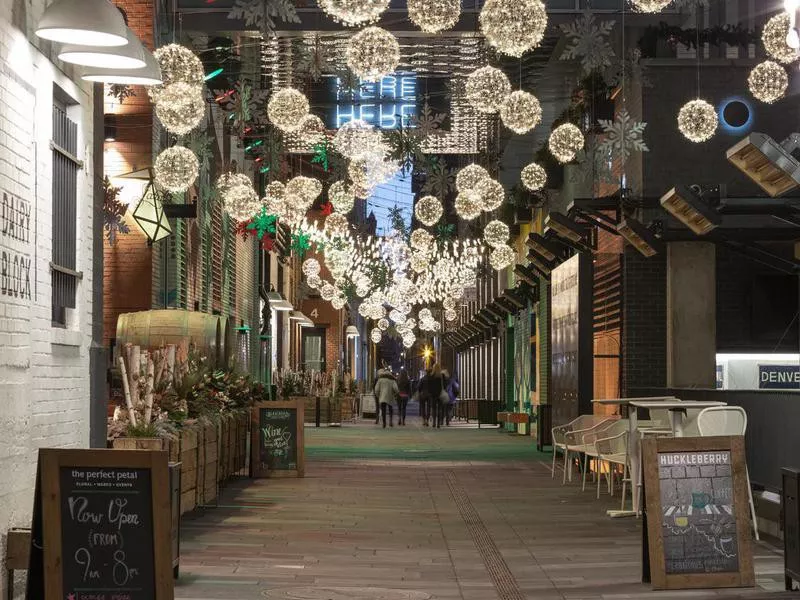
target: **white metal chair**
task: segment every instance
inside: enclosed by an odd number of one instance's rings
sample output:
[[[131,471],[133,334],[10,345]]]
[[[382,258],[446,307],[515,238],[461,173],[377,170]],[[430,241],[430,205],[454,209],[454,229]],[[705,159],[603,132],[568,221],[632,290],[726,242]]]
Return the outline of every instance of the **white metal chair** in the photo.
[[[622,465],[623,469],[622,480],[623,484],[622,489],[621,510],[624,510],[625,500],[627,489],[627,485],[630,481],[630,475],[628,445],[628,432],[626,427],[623,431],[607,438],[597,440],[596,445],[598,453],[598,471],[602,473],[602,466],[603,462],[608,463],[607,481],[608,481],[610,495],[613,496],[614,484],[614,469],[615,465]],[[600,476],[598,475],[597,497],[599,498],[600,485],[599,484]]]
[[[601,471],[598,458],[599,454],[597,447],[597,441],[601,439],[605,439],[614,437],[627,430],[629,425],[627,420],[621,419],[604,423],[598,426],[582,435],[582,451],[584,455],[582,474],[582,490],[585,490],[589,459],[595,459],[595,474],[599,480],[601,476]]]
[[[714,436],[722,436],[745,435],[747,427],[747,414],[741,407],[733,406],[718,406],[702,409],[695,419],[699,435],[703,437]],[[746,466],[746,478],[749,504],[755,537],[756,541],[760,540],[758,529],[749,475],[749,471]]]
[[[568,473],[571,482],[571,468],[568,469],[569,456],[571,452],[575,453],[580,451],[574,446],[579,446],[582,442],[580,436],[595,427],[607,421],[616,419],[619,417],[611,416],[595,415],[581,415],[569,423],[552,428],[553,453],[552,472],[552,477],[555,478],[555,473],[556,455],[558,450],[563,451],[564,457],[564,472],[562,484],[566,483]]]

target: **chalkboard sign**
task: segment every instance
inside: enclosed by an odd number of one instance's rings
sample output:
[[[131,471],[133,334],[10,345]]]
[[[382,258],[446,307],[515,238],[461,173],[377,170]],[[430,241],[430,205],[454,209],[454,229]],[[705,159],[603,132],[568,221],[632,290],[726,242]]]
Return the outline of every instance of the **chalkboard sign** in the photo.
[[[302,400],[266,402],[254,404],[252,415],[252,471],[254,477],[265,476],[269,477],[304,476],[304,404]]]
[[[679,589],[705,587],[745,587],[754,585],[749,511],[743,437],[727,437],[648,439],[643,444],[651,577],[656,589]]]
[[[43,574],[44,594],[34,584],[28,591],[28,598],[57,600],[172,600],[171,516],[166,452],[122,450],[65,450],[44,449],[40,451],[32,540],[31,572]]]

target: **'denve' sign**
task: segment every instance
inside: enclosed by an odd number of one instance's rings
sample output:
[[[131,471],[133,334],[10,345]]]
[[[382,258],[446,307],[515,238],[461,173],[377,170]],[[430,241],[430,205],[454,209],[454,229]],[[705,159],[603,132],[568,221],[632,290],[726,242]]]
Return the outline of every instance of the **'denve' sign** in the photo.
[[[124,450],[62,450],[44,449],[40,451],[32,537],[32,544],[27,599],[43,600],[173,600],[173,593],[170,533],[171,523],[167,453]]]
[[[800,389],[800,365],[759,365],[759,389]]]
[[[298,476],[302,477],[304,473],[304,442],[303,438],[304,416],[304,403],[297,401],[258,402],[253,408],[252,421],[252,470],[254,476],[268,476],[273,477]]]

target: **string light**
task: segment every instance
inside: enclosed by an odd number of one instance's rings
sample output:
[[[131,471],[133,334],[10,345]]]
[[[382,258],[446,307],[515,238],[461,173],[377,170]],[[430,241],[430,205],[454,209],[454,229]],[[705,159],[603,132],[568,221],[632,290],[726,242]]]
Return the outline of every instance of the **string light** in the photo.
[[[344,214],[349,212],[354,207],[355,197],[351,189],[342,181],[337,181],[330,186],[328,194],[329,200],[336,211]]]
[[[789,64],[798,59],[798,51],[788,45],[787,38],[791,28],[791,18],[786,12],[782,12],[767,21],[762,32],[762,41],[766,50],[769,55],[780,63]]]
[[[321,271],[321,266],[318,260],[313,258],[308,258],[303,262],[302,267],[302,271],[306,277],[318,276]]]
[[[659,12],[669,5],[672,0],[632,0],[633,7],[641,12],[650,13],[655,13]]]
[[[332,213],[325,218],[325,230],[328,235],[332,237],[338,237],[343,236],[347,233],[349,226],[347,218],[341,213]]]
[[[496,247],[491,253],[489,257],[489,262],[494,269],[499,271],[509,266],[515,262],[516,258],[516,254],[510,246],[504,244]]]
[[[283,131],[288,132],[293,132],[298,130],[309,112],[309,104],[308,100],[304,94],[298,90],[293,88],[283,88],[274,92],[270,97],[267,107],[267,114],[270,121],[277,127]]]
[[[470,105],[476,110],[483,113],[489,114],[498,112],[502,104],[511,92],[511,86],[507,76],[499,69],[489,66],[484,66],[471,73],[467,78],[465,89],[466,98]]]
[[[429,33],[437,33],[450,29],[455,26],[459,19],[461,10],[461,0],[408,0],[407,7],[409,19],[423,31]]]
[[[484,229],[484,239],[489,246],[497,247],[507,243],[510,236],[510,229],[506,224],[498,220],[493,220],[486,225]]]
[[[763,102],[771,104],[784,97],[789,83],[788,75],[784,67],[772,61],[765,61],[756,66],[751,72],[748,78],[748,87],[755,98]]]
[[[709,140],[715,134],[718,124],[718,119],[716,111],[711,104],[701,99],[697,99],[689,102],[680,109],[677,120],[679,129],[684,136],[692,142],[699,143]]]
[[[319,7],[334,20],[347,26],[353,26],[362,25],[377,21],[382,13],[389,7],[390,0],[319,0]]]
[[[522,90],[518,90],[509,95],[500,107],[500,114],[503,124],[508,128],[518,134],[525,134],[534,128],[541,122],[542,114],[541,106],[537,98],[531,94]]]
[[[206,106],[201,92],[201,88],[184,82],[176,82],[165,86],[159,93],[155,109],[156,115],[164,127],[168,131],[177,135],[185,135],[197,127],[205,114]]]
[[[502,184],[491,178],[486,178],[479,181],[474,190],[479,196],[482,210],[489,212],[495,210],[501,206],[505,199],[505,192]]]
[[[573,161],[577,154],[584,146],[584,139],[583,135],[578,127],[571,123],[566,123],[561,125],[552,131],[548,141],[549,149],[551,153],[560,163],[564,164]]]
[[[524,187],[530,191],[538,191],[543,189],[547,182],[547,174],[545,169],[537,163],[532,163],[524,167],[521,173],[521,180]]]
[[[476,218],[482,213],[482,198],[476,191],[468,190],[464,190],[459,193],[456,198],[454,204],[456,212],[460,218],[468,221]]]
[[[481,166],[473,163],[461,169],[456,176],[456,189],[460,192],[470,190],[474,190],[478,183],[485,179],[489,179],[490,176],[487,170]]]
[[[501,53],[520,58],[526,51],[538,47],[542,40],[547,26],[547,13],[544,4],[539,0],[487,0],[481,10],[479,18],[481,30],[491,45],[495,47]]]
[[[348,41],[345,53],[346,63],[353,73],[366,81],[377,81],[395,71],[400,61],[400,48],[396,37],[389,32],[378,27],[370,26],[353,35]]]
[[[175,146],[166,149],[159,154],[154,165],[154,179],[157,185],[172,192],[185,192],[197,179],[199,172],[199,163],[197,158],[191,150],[181,146]]]
[[[443,208],[441,203],[437,197],[428,195],[421,198],[417,201],[415,208],[415,216],[421,223],[427,226],[433,226],[441,217],[443,213]]]

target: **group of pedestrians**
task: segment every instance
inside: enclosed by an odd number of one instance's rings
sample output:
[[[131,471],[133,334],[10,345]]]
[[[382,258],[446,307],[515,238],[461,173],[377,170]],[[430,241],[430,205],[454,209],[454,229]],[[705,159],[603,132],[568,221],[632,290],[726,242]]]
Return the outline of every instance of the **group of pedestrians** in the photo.
[[[376,424],[382,421],[383,427],[394,427],[394,410],[397,406],[398,426],[406,426],[407,405],[412,397],[419,402],[423,425],[441,429],[442,424],[450,425],[460,393],[460,387],[456,378],[443,370],[437,362],[426,372],[416,384],[409,378],[407,372],[403,369],[397,377],[386,367],[378,369],[374,392],[379,408],[376,412]]]

